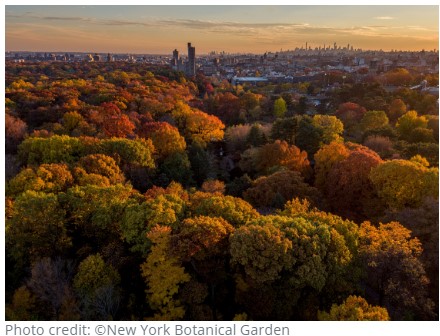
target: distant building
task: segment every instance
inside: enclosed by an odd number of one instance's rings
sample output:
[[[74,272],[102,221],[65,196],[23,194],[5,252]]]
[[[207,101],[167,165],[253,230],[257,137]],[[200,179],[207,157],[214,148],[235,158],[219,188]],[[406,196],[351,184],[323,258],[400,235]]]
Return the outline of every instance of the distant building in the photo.
[[[173,57],[171,62],[172,66],[176,66],[175,67],[178,65],[179,57],[179,53],[177,49],[176,48],[173,52]]]
[[[96,53],[93,57],[93,61],[96,62],[100,62],[101,60],[101,56],[97,54]]]
[[[113,60],[113,58],[111,54],[109,52],[107,55],[107,62],[112,62]]]
[[[188,43],[188,59],[186,73],[189,76],[195,76],[196,71],[195,62],[195,47],[191,46],[191,43]]]

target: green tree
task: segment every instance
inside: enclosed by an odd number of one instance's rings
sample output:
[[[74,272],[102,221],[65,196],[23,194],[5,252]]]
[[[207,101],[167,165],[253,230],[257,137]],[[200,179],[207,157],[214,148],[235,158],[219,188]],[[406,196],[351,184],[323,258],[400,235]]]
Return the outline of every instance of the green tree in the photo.
[[[284,269],[288,269],[292,260],[289,252],[292,248],[292,243],[279,229],[270,224],[262,226],[258,225],[247,225],[239,228],[230,236],[230,244],[231,262],[242,266],[246,275],[254,282],[259,283],[276,280]]]
[[[60,203],[57,195],[50,193],[46,193],[31,191],[26,191],[15,199],[14,205],[13,216],[6,223],[6,239],[8,252],[19,265],[22,265],[40,258],[61,255],[71,246],[72,242],[67,233],[66,224],[66,211]]]
[[[274,101],[273,112],[275,117],[278,118],[283,118],[285,114],[287,111],[287,105],[285,101],[282,97],[280,97]]]
[[[73,288],[82,302],[82,313],[86,319],[94,318],[103,319],[112,319],[118,308],[120,298],[115,288],[120,282],[120,276],[117,270],[105,263],[100,254],[90,255],[79,264],[77,272],[73,280]]]
[[[361,128],[363,132],[365,132],[376,129],[379,129],[388,125],[389,120],[384,111],[367,111],[362,118],[360,122],[360,128]]]
[[[396,127],[400,138],[407,141],[411,142],[412,138],[412,133],[414,129],[419,128],[426,128],[428,124],[428,120],[423,116],[418,116],[417,111],[411,110],[403,115],[397,120]]]

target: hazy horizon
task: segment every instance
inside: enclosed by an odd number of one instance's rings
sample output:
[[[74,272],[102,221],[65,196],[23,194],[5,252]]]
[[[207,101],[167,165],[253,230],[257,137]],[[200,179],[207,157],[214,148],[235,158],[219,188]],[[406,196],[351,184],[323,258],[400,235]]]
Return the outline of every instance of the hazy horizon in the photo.
[[[438,6],[5,6],[5,21],[6,51],[53,52],[77,52],[155,54],[170,54],[175,48],[184,56],[187,51],[186,43],[191,42],[196,48],[196,54],[206,54],[212,51],[232,53],[251,53],[258,54],[305,47],[306,43],[313,48],[334,45],[345,47],[349,44],[356,49],[373,50],[403,50],[407,51],[432,50],[438,48]]]

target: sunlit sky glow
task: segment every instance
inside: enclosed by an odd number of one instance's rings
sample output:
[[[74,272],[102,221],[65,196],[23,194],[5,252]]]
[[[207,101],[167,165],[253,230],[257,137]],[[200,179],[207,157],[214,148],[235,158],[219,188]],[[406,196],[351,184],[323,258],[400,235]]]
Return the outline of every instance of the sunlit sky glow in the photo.
[[[170,54],[174,47],[186,54],[186,42],[192,42],[198,54],[214,51],[262,53],[266,51],[286,50],[307,45],[314,47],[336,43],[342,46],[352,45],[356,48],[368,49],[399,50],[430,50],[438,48],[438,31],[439,23],[438,6],[5,6],[6,38],[6,51],[53,51]]]

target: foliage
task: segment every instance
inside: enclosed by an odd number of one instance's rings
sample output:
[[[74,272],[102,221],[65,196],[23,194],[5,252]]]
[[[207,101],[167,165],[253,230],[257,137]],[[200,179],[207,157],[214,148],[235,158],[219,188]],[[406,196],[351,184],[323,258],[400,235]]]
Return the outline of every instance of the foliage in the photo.
[[[57,195],[50,193],[44,193],[28,190],[17,197],[14,203],[13,217],[6,222],[6,228],[8,251],[13,258],[18,263],[27,263],[43,257],[49,257],[63,254],[72,244],[71,237],[68,236],[65,217],[66,213],[63,207],[61,206]]]
[[[252,186],[243,193],[243,197],[252,204],[257,207],[270,207],[281,208],[285,202],[295,197],[306,198],[313,203],[317,202],[319,198],[319,193],[316,188],[312,187],[305,182],[298,172],[286,170],[282,170],[271,175],[258,178],[254,181]]]
[[[173,298],[179,291],[179,286],[191,279],[179,262],[177,258],[169,255],[170,243],[170,235],[171,231],[169,227],[156,226],[149,232],[148,237],[153,243],[150,254],[148,256],[146,262],[141,265],[142,276],[144,277],[148,285],[147,296],[150,307],[157,312],[154,317],[155,320],[173,320],[184,318],[185,311],[180,302]]]
[[[393,160],[382,163],[373,169],[370,174],[370,178],[380,198],[391,208],[401,209],[408,206],[413,207],[420,206],[424,199],[428,197],[438,198],[438,168],[429,168],[424,165],[417,162],[404,160]]]
[[[248,203],[242,199],[230,196],[226,196],[215,194],[214,195],[205,193],[197,192],[191,196],[191,203],[190,208],[192,213],[199,215],[217,217],[221,217],[228,221],[231,224],[236,227],[244,225],[253,218],[258,217],[258,212]]]
[[[426,287],[429,281],[426,277],[423,265],[419,259],[422,251],[420,241],[416,238],[410,239],[410,231],[406,229],[398,222],[393,222],[376,227],[365,221],[360,228],[360,241],[359,254],[367,271],[367,284],[378,295],[378,305],[386,307],[392,319],[400,320],[406,318],[429,319],[435,314],[432,310],[433,302],[426,297]]]
[[[390,319],[386,308],[375,306],[370,305],[366,300],[361,297],[355,296],[349,296],[343,303],[339,305],[333,304],[329,313],[325,312],[319,312],[318,319],[322,321],[387,321]]]

